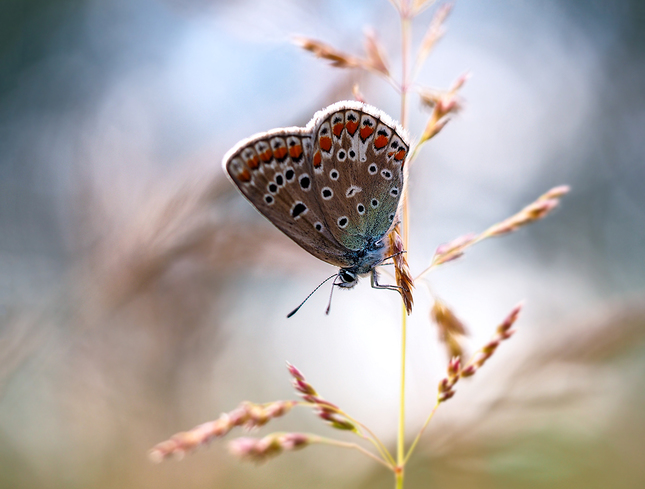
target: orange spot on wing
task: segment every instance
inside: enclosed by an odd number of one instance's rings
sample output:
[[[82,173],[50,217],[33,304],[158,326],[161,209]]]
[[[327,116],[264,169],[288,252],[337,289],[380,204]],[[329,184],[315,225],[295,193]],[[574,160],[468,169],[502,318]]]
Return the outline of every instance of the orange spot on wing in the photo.
[[[319,168],[321,166],[322,160],[321,154],[320,151],[316,151],[313,158],[313,165],[315,168]]]
[[[358,127],[358,123],[355,121],[347,121],[346,126],[348,133],[353,136],[356,131]]]
[[[395,153],[394,152],[390,152],[386,155],[388,155],[388,157],[392,157]]]
[[[285,158],[287,154],[287,150],[286,147],[279,147],[275,149],[274,149],[273,153],[274,157],[278,160],[281,160]]]
[[[270,162],[272,158],[272,153],[270,149],[268,149],[259,155],[261,160],[266,163]]]
[[[249,168],[253,170],[253,169],[257,169],[259,165],[259,160],[257,156],[258,155],[255,155],[246,162]]]
[[[379,135],[375,140],[374,145],[377,149],[380,149],[386,146],[388,142],[388,138],[387,137],[383,135]]]
[[[330,137],[326,136],[322,136],[324,137],[320,137],[319,142],[320,147],[326,152],[330,151],[332,145],[332,141]]]
[[[300,145],[296,145],[289,148],[289,154],[291,157],[296,159],[300,157],[303,151],[302,146]]]
[[[395,160],[400,161],[404,159],[406,155],[406,152],[403,148],[396,153],[395,157]]]
[[[368,126],[363,126],[360,131],[360,135],[361,139],[365,140],[366,139],[374,132],[374,129]]]
[[[244,168],[241,172],[237,174],[237,177],[240,181],[245,182],[249,182],[251,179],[251,175],[248,169]]]
[[[342,123],[338,123],[333,126],[333,133],[336,137],[340,137],[341,134],[344,127],[344,124]]]

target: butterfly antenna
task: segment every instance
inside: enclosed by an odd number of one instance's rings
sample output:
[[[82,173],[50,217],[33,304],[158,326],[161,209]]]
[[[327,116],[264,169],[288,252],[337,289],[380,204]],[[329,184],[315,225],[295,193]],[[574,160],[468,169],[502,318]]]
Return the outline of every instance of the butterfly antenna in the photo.
[[[325,314],[328,315],[330,311],[332,298],[334,289],[334,285],[336,285],[335,281],[332,285],[332,287],[330,293],[328,305],[326,309]],[[339,275],[338,273],[337,276]]]
[[[331,279],[338,276],[337,272],[326,279],[322,282],[303,300],[301,304],[287,315],[287,318],[289,318],[296,314],[297,312],[304,304],[320,287]],[[332,289],[333,291],[333,286]],[[328,309],[329,311],[329,306]]]

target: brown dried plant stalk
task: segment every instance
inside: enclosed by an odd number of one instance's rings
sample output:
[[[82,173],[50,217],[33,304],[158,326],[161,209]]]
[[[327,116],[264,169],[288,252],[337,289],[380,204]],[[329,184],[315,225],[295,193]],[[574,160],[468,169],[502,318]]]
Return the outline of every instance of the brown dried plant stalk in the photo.
[[[568,187],[562,186],[550,190],[518,213],[490,227],[482,233],[464,236],[438,248],[429,266],[414,279],[407,262],[409,223],[408,203],[404,189],[398,223],[388,235],[390,255],[394,261],[396,282],[402,297],[400,408],[396,449],[394,453],[366,426],[336,405],[323,398],[294,365],[287,364],[294,388],[302,399],[258,404],[244,402],[233,411],[221,415],[218,419],[178,434],[155,446],[150,452],[150,458],[156,462],[172,456],[181,456],[227,434],[235,428],[258,429],[275,418],[285,415],[295,406],[311,407],[316,415],[334,429],[351,433],[364,443],[371,443],[371,450],[358,443],[346,442],[307,433],[272,433],[260,438],[242,437],[229,443],[229,451],[243,460],[263,462],[284,452],[303,448],[313,444],[324,444],[357,450],[381,464],[394,474],[396,489],[404,488],[405,467],[438,407],[455,395],[455,386],[460,379],[473,376],[495,352],[501,343],[509,339],[514,332],[511,328],[518,318],[522,305],[515,306],[497,328],[493,338],[464,365],[461,339],[467,332],[466,328],[448,306],[436,298],[430,316],[439,328],[441,341],[447,345],[450,357],[445,378],[439,383],[436,404],[408,449],[405,443],[405,400],[407,317],[412,311],[414,283],[435,267],[462,257],[466,248],[487,238],[507,234],[547,216],[559,203],[560,198],[569,191]],[[411,28],[414,17],[434,3],[428,0],[389,0],[400,16],[402,32],[401,77],[398,81],[393,75],[386,52],[373,31],[366,31],[365,43],[366,55],[362,57],[346,53],[318,40],[301,37],[294,42],[305,50],[341,69],[356,69],[375,74],[387,80],[401,96],[400,123],[407,128],[407,104],[411,86],[431,113],[405,164],[408,173],[422,146],[437,135],[462,105],[458,94],[470,75],[461,75],[448,90],[435,90],[413,85],[417,73],[445,31],[445,21],[451,10],[451,5],[443,5],[437,9],[418,50],[416,60],[411,64]],[[355,84],[353,92],[357,100],[365,99]]]

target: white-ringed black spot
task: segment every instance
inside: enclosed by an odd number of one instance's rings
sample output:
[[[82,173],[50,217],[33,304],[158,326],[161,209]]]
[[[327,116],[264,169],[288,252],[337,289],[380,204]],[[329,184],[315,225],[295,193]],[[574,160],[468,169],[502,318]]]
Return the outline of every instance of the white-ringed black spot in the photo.
[[[352,160],[353,159],[356,157],[356,154],[354,150],[350,150],[349,152],[349,156]]]
[[[393,187],[390,191],[390,195],[393,197],[397,197],[399,193],[399,191],[397,187]]]
[[[365,210],[365,206],[361,203],[360,202],[357,206],[357,210],[360,215],[361,215],[365,214],[366,208]]]
[[[392,141],[391,146],[394,150],[395,149],[399,146],[397,141]]]
[[[266,203],[266,204],[271,205],[274,203],[274,199],[271,195],[267,194],[264,195],[264,199]]]
[[[385,170],[381,170],[381,175],[384,179],[389,180],[392,178],[392,174],[389,170],[383,169]]]
[[[311,180],[308,174],[301,174],[299,178],[299,183],[302,190],[307,191],[310,189],[311,185]]]
[[[395,217],[395,213],[393,212],[388,215],[388,219],[391,221],[393,221]]]
[[[307,212],[308,210],[307,206],[304,203],[300,202],[296,202],[291,209],[291,215],[294,219],[298,219],[301,215]]]
[[[373,208],[377,208],[379,205],[380,204],[378,200],[376,199],[372,199],[370,203],[370,204]]]
[[[323,227],[322,223],[318,222],[317,221],[314,225],[314,227],[318,232],[322,232],[323,228]]]
[[[285,172],[285,178],[287,182],[292,182],[295,176],[295,172],[292,168],[288,168]]]
[[[321,193],[322,197],[324,200],[328,200],[332,198],[333,197],[333,193],[332,189],[328,187],[325,187],[321,189]]]
[[[345,151],[341,149],[337,153],[337,158],[339,162],[345,161],[347,155]]]
[[[278,173],[277,173],[274,178],[275,182],[278,186],[283,186],[284,184],[284,178],[282,174]]]
[[[362,191],[362,188],[354,185],[353,185],[349,187],[346,192],[346,197],[349,198],[353,197],[353,196]]]
[[[378,167],[376,164],[372,163],[368,168],[368,172],[372,175],[375,175],[378,171]]]
[[[329,174],[330,179],[334,180],[334,181],[338,180],[339,176],[339,172],[335,169],[332,169]]]
[[[270,193],[274,194],[278,191],[278,187],[276,183],[272,182],[267,186],[267,187]]]
[[[342,217],[338,218],[337,223],[339,228],[343,229],[346,227],[347,227],[349,221],[347,217],[345,216],[340,216]]]

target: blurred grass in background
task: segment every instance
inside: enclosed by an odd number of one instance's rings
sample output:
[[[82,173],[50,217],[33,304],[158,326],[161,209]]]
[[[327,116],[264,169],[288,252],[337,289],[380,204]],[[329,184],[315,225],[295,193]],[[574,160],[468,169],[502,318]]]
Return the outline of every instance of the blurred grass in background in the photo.
[[[293,397],[283,365],[286,358],[302,369],[316,388],[393,443],[396,425],[398,297],[368,287],[337,295],[329,318],[323,315],[327,294],[319,294],[291,321],[284,317],[328,272],[328,267],[308,256],[257,215],[224,178],[220,158],[238,139],[275,127],[305,124],[317,109],[350,95],[356,81],[368,100],[397,118],[399,101],[383,81],[326,67],[288,43],[292,34],[304,34],[359,53],[365,24],[375,27],[396,66],[400,34],[387,1],[180,2],[155,0],[61,1],[4,0],[0,7],[0,488],[86,487],[391,487],[391,475],[356,455],[315,446],[257,468],[233,460],[220,443],[179,463],[149,464],[145,451],[169,435],[230,410],[243,398],[259,402]],[[645,7],[640,1],[461,2],[448,20],[449,30],[419,78],[426,85],[444,87],[468,68],[475,74],[464,90],[467,107],[423,152],[411,174],[412,231],[409,258],[414,271],[423,269],[437,244],[504,218],[551,186],[565,182],[574,188],[557,214],[515,236],[488,243],[430,277],[434,290],[471,326],[474,349],[519,298],[529,300],[516,337],[439,412],[408,472],[408,487],[642,488],[645,484],[645,385],[645,259],[645,139]],[[419,286],[410,335],[409,429],[412,435],[429,408],[446,359],[428,319],[428,300]],[[295,412],[273,428],[331,433],[307,412]],[[419,134],[427,114],[413,102],[411,133]],[[430,11],[415,26],[415,36],[422,37]]]

